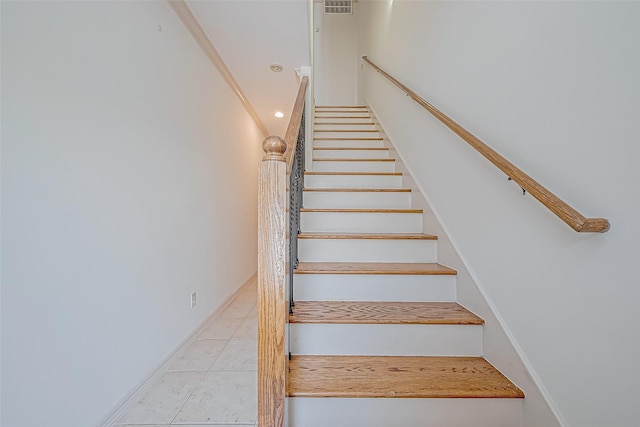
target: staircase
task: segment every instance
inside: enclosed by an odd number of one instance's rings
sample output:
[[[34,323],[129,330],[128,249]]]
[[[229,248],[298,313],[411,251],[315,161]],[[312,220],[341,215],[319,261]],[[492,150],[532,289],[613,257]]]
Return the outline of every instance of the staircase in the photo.
[[[456,302],[456,271],[437,263],[437,236],[423,234],[423,212],[412,208],[412,190],[403,187],[403,179],[367,107],[316,107],[312,171],[306,172],[299,240],[299,263],[294,276],[294,307],[290,319],[289,425],[296,427],[360,427],[431,426],[517,427],[522,425],[522,391],[482,357],[482,338],[483,320]]]

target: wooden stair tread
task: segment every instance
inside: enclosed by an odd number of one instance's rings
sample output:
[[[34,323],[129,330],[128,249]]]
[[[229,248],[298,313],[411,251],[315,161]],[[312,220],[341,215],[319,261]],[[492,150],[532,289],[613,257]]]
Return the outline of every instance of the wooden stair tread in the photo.
[[[345,172],[347,171],[340,172],[333,172],[305,171],[305,175],[347,175],[351,176],[356,175],[363,175],[384,176],[401,176],[403,172]]]
[[[406,214],[423,213],[423,209],[381,209],[359,208],[303,208],[299,211],[303,212],[332,213],[397,213]]]
[[[321,122],[315,121],[314,124],[317,125],[340,125],[349,126],[356,125],[354,126],[363,125],[373,125],[376,123],[372,122]],[[362,117],[365,118],[367,117]]]
[[[454,302],[389,302],[383,301],[379,302],[359,301],[297,301],[290,316],[290,323],[337,324],[400,324],[481,325],[485,323],[481,318]]]
[[[293,355],[289,363],[290,375],[288,392],[290,397],[412,398],[524,398],[524,393],[483,358],[473,357],[429,357],[407,356],[313,356]]]
[[[415,233],[378,233],[380,234],[365,233],[300,233],[297,238],[306,239],[357,239],[390,240],[436,240],[439,238],[434,235]]]
[[[376,151],[389,151],[389,148],[385,147],[314,147],[313,150],[324,151],[330,150],[341,151],[349,151],[347,150],[356,151],[365,151],[369,150]]]
[[[367,108],[366,105],[358,105],[352,106],[346,105],[316,105],[315,107],[316,109],[321,108]]]
[[[395,162],[395,158],[313,158],[312,160],[315,162],[321,161],[330,162]]]
[[[359,141],[372,140],[380,141],[384,139],[381,137],[315,137],[312,139],[317,140],[341,140],[339,141],[348,140],[355,140]]]
[[[347,119],[347,118],[351,119],[355,118],[356,119],[360,119],[365,118],[369,119],[373,118],[367,113],[369,112],[352,112],[358,114],[362,114],[364,115],[346,116],[321,116],[317,115],[316,114],[315,119],[326,119],[330,118],[333,119],[337,118],[342,119]],[[332,113],[330,112],[323,112],[326,113]]]
[[[332,130],[318,129],[314,129],[314,132],[379,132],[378,130],[374,129],[355,130],[347,129]]]
[[[304,191],[313,192],[403,192],[410,193],[412,190],[409,188],[304,188],[303,192]]]
[[[396,275],[457,275],[456,270],[437,263],[393,263],[361,262],[300,262],[294,272],[296,274],[373,274]]]

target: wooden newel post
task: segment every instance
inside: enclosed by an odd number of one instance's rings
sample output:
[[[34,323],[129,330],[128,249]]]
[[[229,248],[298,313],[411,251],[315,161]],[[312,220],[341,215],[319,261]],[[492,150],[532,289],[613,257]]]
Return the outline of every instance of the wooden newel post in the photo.
[[[270,136],[263,141],[263,148],[266,153],[259,167],[258,200],[258,427],[283,427],[285,420],[286,377],[288,366],[285,337],[288,312],[286,301],[286,241],[287,209],[286,182],[287,166],[283,155],[286,149],[286,144],[280,137]]]

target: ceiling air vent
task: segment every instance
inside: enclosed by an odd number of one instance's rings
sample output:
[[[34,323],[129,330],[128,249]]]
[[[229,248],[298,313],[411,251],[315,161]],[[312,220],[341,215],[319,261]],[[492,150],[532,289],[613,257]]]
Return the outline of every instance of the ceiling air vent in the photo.
[[[324,14],[352,14],[352,0],[324,0]]]

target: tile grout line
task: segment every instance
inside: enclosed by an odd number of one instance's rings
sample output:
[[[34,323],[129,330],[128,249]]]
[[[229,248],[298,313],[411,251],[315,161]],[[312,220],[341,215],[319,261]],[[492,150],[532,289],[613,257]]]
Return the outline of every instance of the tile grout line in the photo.
[[[238,325],[233,331],[230,336],[221,350],[216,356],[207,369],[204,374],[200,379],[197,385],[193,389],[189,395],[184,401],[172,419],[169,423],[169,427],[174,426],[179,426],[182,424],[174,424],[174,422],[177,417],[198,388],[203,382],[205,378],[211,372],[217,372],[211,370],[211,368],[222,354],[229,344],[232,338],[233,340],[235,333],[239,330],[240,326],[251,314],[254,304],[245,316],[241,318],[243,320]],[[225,310],[235,302],[238,297],[239,292],[229,303],[225,308]],[[201,341],[199,338],[203,331],[200,331],[199,333],[193,341]],[[256,424],[254,423],[252,424],[236,424],[239,426],[245,425],[246,426],[251,426]],[[210,425],[214,426],[217,424],[209,424]],[[236,423],[230,424],[226,423],[228,425],[232,425]],[[193,425],[194,423],[192,422],[189,424]],[[220,423],[217,425],[225,425]],[[169,371],[166,369],[165,373]],[[223,311],[221,314],[225,313]],[[200,424],[198,422],[195,424]],[[203,424],[206,426],[207,424]]]
[[[98,425],[102,427],[113,427],[127,425],[118,422],[131,408],[136,401],[162,376],[167,372],[167,368],[173,363],[186,348],[196,341],[198,336],[202,333],[207,323],[226,310],[236,299],[243,290],[250,287],[254,282],[257,283],[257,272],[243,284],[224,302],[218,307],[197,326],[193,333],[182,342],[173,353],[168,356],[146,379],[142,381],[124,397],[111,408]]]

